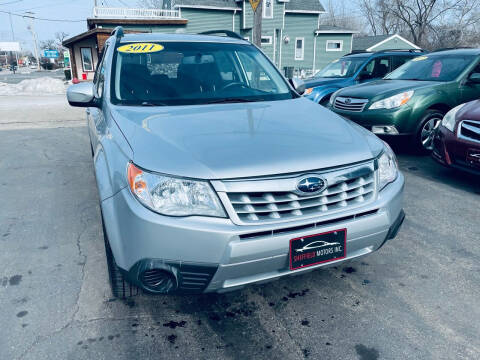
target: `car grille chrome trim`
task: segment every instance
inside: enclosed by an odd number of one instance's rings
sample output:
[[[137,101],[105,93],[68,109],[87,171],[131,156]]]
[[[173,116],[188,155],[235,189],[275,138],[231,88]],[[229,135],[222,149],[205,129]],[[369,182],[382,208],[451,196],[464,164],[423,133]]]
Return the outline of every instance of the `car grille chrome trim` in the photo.
[[[365,108],[366,104],[370,101],[368,99],[364,99],[345,97],[336,97],[334,103],[334,108],[340,110],[355,112],[362,112]]]
[[[340,212],[344,212],[367,204],[375,200],[377,193],[375,165],[373,161],[367,163],[350,167],[323,172],[313,172],[291,175],[287,177],[246,179],[221,181],[221,187],[225,191],[219,191],[219,186],[215,186],[224,205],[230,217],[235,224],[242,225],[258,225],[279,223],[329,215]],[[295,186],[307,175],[319,176],[324,179],[328,184],[326,189],[317,194],[301,196]]]
[[[460,123],[458,133],[458,137],[461,138],[471,141],[480,143],[480,121],[470,120],[464,120]]]

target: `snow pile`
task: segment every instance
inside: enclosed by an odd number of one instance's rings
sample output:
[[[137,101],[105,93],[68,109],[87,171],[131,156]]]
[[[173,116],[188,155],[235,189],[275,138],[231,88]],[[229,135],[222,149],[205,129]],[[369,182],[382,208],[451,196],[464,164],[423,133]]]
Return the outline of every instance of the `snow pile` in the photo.
[[[12,84],[4,83],[0,82],[0,95],[41,95],[60,94],[64,94],[66,90],[66,86],[62,80],[49,77],[39,77],[41,78],[30,79],[24,80],[17,84]]]

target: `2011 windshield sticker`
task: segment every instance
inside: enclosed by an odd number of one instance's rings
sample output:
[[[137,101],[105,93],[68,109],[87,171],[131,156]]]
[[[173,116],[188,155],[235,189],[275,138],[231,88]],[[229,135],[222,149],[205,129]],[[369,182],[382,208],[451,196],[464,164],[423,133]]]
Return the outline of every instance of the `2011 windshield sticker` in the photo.
[[[130,53],[135,54],[146,53],[150,53],[162,51],[165,48],[162,45],[153,43],[131,43],[133,44],[129,44],[121,46],[117,48],[117,51],[123,53]]]
[[[429,58],[426,56],[419,56],[421,57],[417,57],[412,60],[412,61],[416,62],[417,61],[421,61],[426,60]]]

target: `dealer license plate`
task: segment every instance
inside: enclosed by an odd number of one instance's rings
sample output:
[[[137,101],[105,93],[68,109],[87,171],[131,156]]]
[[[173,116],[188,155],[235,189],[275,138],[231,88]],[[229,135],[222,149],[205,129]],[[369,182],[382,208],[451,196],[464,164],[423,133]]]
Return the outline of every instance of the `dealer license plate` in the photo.
[[[346,240],[347,230],[343,229],[320,234],[306,236],[290,240],[290,270],[295,270],[346,258]]]

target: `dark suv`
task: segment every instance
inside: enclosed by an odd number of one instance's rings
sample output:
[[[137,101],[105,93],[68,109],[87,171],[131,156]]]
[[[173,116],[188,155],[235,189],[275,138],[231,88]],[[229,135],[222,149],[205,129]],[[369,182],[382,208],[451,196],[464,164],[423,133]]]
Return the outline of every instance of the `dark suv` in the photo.
[[[305,96],[311,100],[322,105],[327,105],[330,97],[334,92],[345,87],[369,82],[383,78],[387,74],[415,57],[422,55],[423,50],[388,50],[373,53],[369,52],[355,53],[349,54],[339,59],[335,60],[314,76],[306,81],[306,88]]]

